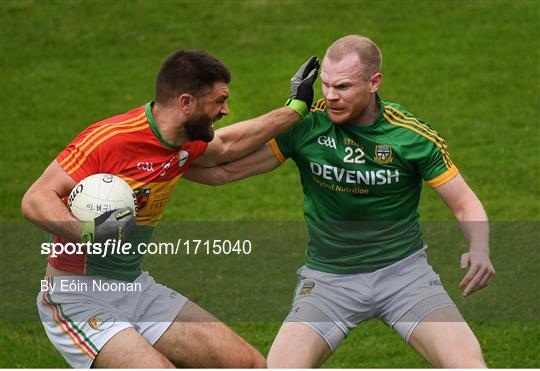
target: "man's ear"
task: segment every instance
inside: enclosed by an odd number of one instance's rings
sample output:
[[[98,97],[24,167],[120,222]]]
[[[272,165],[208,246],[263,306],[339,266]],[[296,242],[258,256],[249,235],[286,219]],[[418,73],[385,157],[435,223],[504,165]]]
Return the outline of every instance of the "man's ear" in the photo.
[[[178,103],[178,107],[180,111],[186,114],[190,114],[192,107],[193,107],[195,98],[190,94],[188,93],[184,93],[179,96],[177,101]]]
[[[376,72],[371,78],[370,83],[370,92],[373,93],[377,92],[377,91],[380,87],[383,81],[383,76],[380,72]]]

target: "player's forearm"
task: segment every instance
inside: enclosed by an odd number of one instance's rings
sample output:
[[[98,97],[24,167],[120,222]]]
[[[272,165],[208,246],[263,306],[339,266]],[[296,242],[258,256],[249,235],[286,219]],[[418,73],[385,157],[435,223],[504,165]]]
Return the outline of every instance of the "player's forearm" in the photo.
[[[270,140],[299,121],[300,117],[298,113],[288,108],[280,108],[253,119],[234,124],[216,131],[216,134],[220,139],[223,145],[223,149],[219,161],[220,163],[229,162],[244,156],[254,151]]]
[[[224,170],[222,166],[210,167],[200,167],[192,166],[184,173],[183,178],[196,183],[214,186],[218,185],[222,185],[228,182],[227,174]]]
[[[220,166],[222,184],[233,182],[253,176],[265,173],[270,171],[277,167],[279,163],[276,159],[272,158],[269,160],[262,157],[259,150],[253,154],[232,162],[224,164]]]
[[[235,161],[224,164],[214,167],[207,168],[199,167],[192,167],[183,175],[187,179],[196,182],[209,185],[220,185],[246,178],[251,176],[268,172],[278,167],[280,163],[275,156],[270,146],[267,143],[255,151],[244,157]]]
[[[25,195],[22,201],[21,210],[24,217],[48,232],[64,237],[72,241],[79,241],[82,233],[82,223],[74,218],[62,201],[54,191],[50,190],[34,190],[30,189]]]
[[[455,211],[455,217],[459,220],[462,231],[469,244],[471,251],[481,251],[489,253],[489,224],[487,215],[481,203],[476,196],[471,196],[467,202],[464,202],[462,207]]]
[[[246,178],[255,175],[263,173],[272,170],[267,168],[246,167],[246,159],[242,157],[242,159],[228,163],[213,167],[206,168],[204,167],[192,167],[182,176],[187,180],[202,184],[214,186],[218,185],[222,185]]]

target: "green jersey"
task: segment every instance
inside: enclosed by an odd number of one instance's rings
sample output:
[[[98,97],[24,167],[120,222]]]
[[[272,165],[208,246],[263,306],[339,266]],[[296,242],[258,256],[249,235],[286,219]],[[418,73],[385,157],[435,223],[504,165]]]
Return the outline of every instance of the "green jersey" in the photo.
[[[312,269],[341,274],[371,272],[389,265],[408,256],[423,247],[419,222],[418,204],[423,180],[433,187],[441,185],[453,178],[459,172],[450,159],[445,140],[423,120],[416,117],[397,104],[382,101],[377,97],[380,111],[373,125],[366,126],[351,124],[336,125],[327,117],[324,100],[320,100],[303,120],[275,138],[270,144],[279,162],[291,157],[299,169],[304,195],[304,212],[309,234],[309,239],[306,254],[306,265]]]

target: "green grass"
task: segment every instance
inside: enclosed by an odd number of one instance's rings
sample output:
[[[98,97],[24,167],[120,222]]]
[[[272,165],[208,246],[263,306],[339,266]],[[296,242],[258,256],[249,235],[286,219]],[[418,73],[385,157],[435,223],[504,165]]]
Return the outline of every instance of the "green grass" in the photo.
[[[408,346],[387,327],[374,320],[359,326],[342,344],[335,354],[326,362],[325,367],[334,368],[417,368],[430,367],[428,363],[415,353],[410,350]],[[538,350],[532,343],[540,341],[537,327],[520,324],[472,324],[472,329],[479,337],[489,367],[512,368],[518,365],[525,367],[528,365],[532,367],[538,364],[537,358]],[[44,334],[42,326],[33,324],[10,324],[4,328],[0,345],[9,350],[9,360],[5,355],[0,363],[0,367],[37,367],[44,368],[69,367]],[[273,338],[279,329],[279,324],[257,323],[253,324],[232,324],[233,329],[265,354],[269,349]],[[519,353],[509,359],[508,355],[517,352]],[[507,340],[513,338],[513,343]]]
[[[233,73],[230,103],[231,115],[222,120],[221,126],[258,115],[282,104],[288,95],[288,79],[305,59],[314,53],[321,58],[327,46],[338,37],[354,33],[366,34],[382,47],[384,81],[381,98],[400,103],[432,124],[447,140],[454,162],[483,202],[492,221],[519,221],[526,229],[513,228],[502,234],[510,224],[502,224],[493,245],[501,250],[493,252],[499,274],[493,285],[472,302],[481,309],[483,299],[498,298],[497,294],[536,288],[537,257],[532,232],[540,219],[540,155],[540,92],[540,4],[535,1],[305,1],[214,1],[192,2],[154,1],[0,1],[1,73],[1,152],[2,248],[0,252],[2,299],[13,298],[12,305],[35,315],[34,294],[45,263],[43,257],[37,257],[33,246],[10,231],[9,223],[21,221],[19,205],[25,190],[71,139],[90,123],[127,110],[152,99],[155,75],[164,57],[179,48],[208,50],[224,61]],[[165,221],[302,221],[302,193],[295,165],[289,162],[272,173],[214,189],[182,181],[165,214]],[[405,345],[389,328],[374,321],[356,328],[325,366],[332,367],[425,367],[429,365]],[[538,367],[539,322],[501,316],[497,320],[472,322],[490,367]],[[40,323],[0,319],[0,367],[59,367],[67,365],[46,338]],[[230,325],[265,354],[279,326],[279,319],[262,322],[235,321],[231,316]],[[459,273],[456,262],[464,243],[457,232],[450,236],[453,249],[439,251],[440,265],[434,264],[453,283]],[[426,188],[420,203],[423,221],[452,220],[452,215],[432,191]],[[514,296],[518,304],[502,300],[503,306],[487,309],[504,312],[525,306],[521,299],[529,298],[532,309],[538,308],[537,289]],[[294,283],[294,270],[274,277],[284,304]],[[292,246],[288,265],[301,261],[303,245]],[[516,256],[526,258],[515,270],[504,262]],[[170,272],[154,272],[164,280],[174,280]],[[14,291],[22,280],[26,282],[22,294]],[[15,308],[2,304],[3,316]],[[249,290],[249,280],[238,288]],[[185,291],[196,290],[186,282]],[[164,264],[148,261],[148,266]],[[453,298],[459,293],[451,287]]]

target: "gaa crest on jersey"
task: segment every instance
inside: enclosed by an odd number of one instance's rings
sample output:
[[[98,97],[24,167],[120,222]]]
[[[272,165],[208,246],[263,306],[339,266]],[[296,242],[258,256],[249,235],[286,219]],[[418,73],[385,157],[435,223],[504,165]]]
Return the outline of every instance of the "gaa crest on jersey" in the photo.
[[[111,328],[114,324],[115,323],[115,319],[113,315],[109,313],[102,313],[91,317],[88,321],[88,325],[93,329],[97,331],[102,331]]]
[[[319,136],[317,139],[317,143],[324,146],[335,149],[337,148],[336,144],[336,140],[334,138],[326,136]]]
[[[149,199],[151,191],[151,189],[138,188],[135,192],[136,197],[137,211],[140,210],[145,207]]]
[[[383,164],[390,163],[392,160],[392,149],[390,146],[386,145],[377,145],[375,148],[375,153],[374,160],[378,162]]]
[[[306,281],[303,285],[299,293],[299,296],[311,295],[313,290],[315,286],[315,282],[313,281]]]

